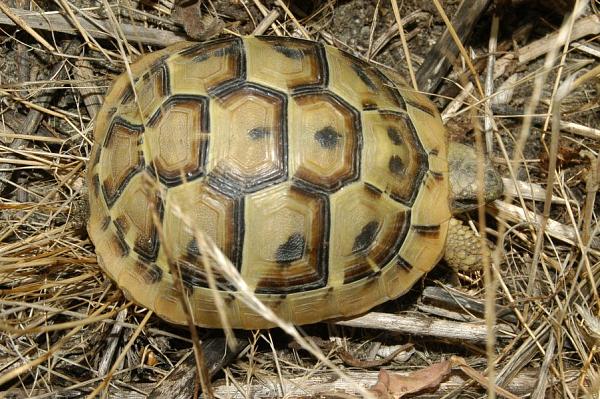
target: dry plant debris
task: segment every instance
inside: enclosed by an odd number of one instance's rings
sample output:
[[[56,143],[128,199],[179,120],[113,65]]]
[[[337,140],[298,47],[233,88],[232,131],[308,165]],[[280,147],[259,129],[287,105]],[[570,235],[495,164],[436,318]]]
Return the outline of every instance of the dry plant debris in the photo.
[[[405,296],[359,319],[304,327],[293,334],[302,343],[295,347],[281,330],[255,332],[238,340],[248,343],[224,371],[208,370],[214,377],[206,397],[366,397],[379,375],[412,372],[427,386],[417,397],[476,397],[509,395],[543,398],[600,398],[600,295],[600,243],[598,191],[600,180],[600,18],[598,1],[478,1],[474,8],[466,1],[401,2],[361,0],[212,0],[175,2],[171,0],[5,0],[0,3],[0,361],[0,397],[100,397],[123,398],[196,396],[200,388],[190,332],[168,325],[126,299],[99,270],[92,245],[81,230],[86,218],[78,210],[85,191],[83,175],[90,148],[94,116],[111,79],[140,55],[186,38],[186,32],[200,39],[227,34],[291,35],[327,42],[417,82],[437,103],[454,138],[484,146],[505,176],[507,196],[474,216],[471,225],[497,243],[484,275],[456,276],[441,266]],[[208,345],[223,334],[198,330],[199,338]],[[358,366],[385,364],[382,374]],[[404,378],[391,384],[406,393]],[[443,360],[452,358],[455,366],[450,374]],[[411,351],[398,351],[403,344],[412,344]],[[180,13],[181,3],[195,12]]]
[[[407,376],[389,373],[388,371],[380,370],[377,383],[371,389],[377,396],[384,399],[390,398],[400,398],[410,394],[416,393],[423,390],[436,387],[447,377],[451,370],[451,361],[443,361],[422,369],[411,373]]]

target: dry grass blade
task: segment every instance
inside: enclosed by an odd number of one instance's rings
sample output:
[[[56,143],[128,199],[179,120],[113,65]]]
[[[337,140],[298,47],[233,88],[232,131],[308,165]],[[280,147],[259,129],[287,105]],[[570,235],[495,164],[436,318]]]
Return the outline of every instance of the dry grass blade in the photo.
[[[41,36],[33,29],[29,25],[24,19],[17,15],[13,13],[9,7],[4,2],[0,2],[0,11],[1,11],[19,26],[26,31],[33,37],[49,51],[55,54],[56,49]]]
[[[29,26],[39,30],[50,31],[57,31],[72,34],[78,34],[78,30],[67,17],[59,13],[45,13],[40,15],[39,13],[24,12],[23,10],[10,9],[11,13],[17,16],[21,19]],[[136,25],[123,24],[122,27],[125,35],[129,41],[149,44],[157,46],[164,46],[178,42],[186,38],[181,33],[168,31]],[[76,18],[82,30],[86,32],[89,36],[99,39],[109,39],[113,37],[107,32],[103,22],[91,19]],[[0,14],[0,25],[13,25],[16,23],[12,19]]]
[[[485,377],[471,367],[467,365],[464,359],[454,356],[453,356],[451,360],[452,363],[460,368],[463,372],[483,386],[487,388],[490,384],[494,385],[493,381],[489,381],[489,377]],[[518,399],[519,397],[504,389],[498,386],[494,386],[494,391],[500,396],[509,399]]]
[[[412,86],[415,91],[419,91],[418,85],[415,74],[413,69],[412,62],[405,35],[403,26],[398,7],[397,2],[393,0],[391,0],[391,3],[399,34],[404,52],[405,58],[408,68]]]

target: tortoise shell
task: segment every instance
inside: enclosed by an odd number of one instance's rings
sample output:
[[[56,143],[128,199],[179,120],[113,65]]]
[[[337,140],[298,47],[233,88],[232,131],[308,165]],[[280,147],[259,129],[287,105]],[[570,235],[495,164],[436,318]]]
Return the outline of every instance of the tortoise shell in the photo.
[[[447,165],[447,138],[438,112],[429,100],[367,63],[334,47],[311,41],[276,37],[235,37],[200,43],[183,42],[140,58],[131,68],[131,77],[125,73],[116,79],[97,117],[88,176],[91,215],[88,228],[102,268],[130,298],[173,323],[187,323],[178,286],[188,298],[195,325],[217,328],[221,323],[214,296],[221,296],[220,306],[233,328],[264,328],[272,325],[241,300],[239,291],[211,264],[218,292],[211,291],[196,239],[199,229],[214,241],[237,269],[252,292],[282,319],[299,324],[359,314],[382,302],[400,296],[437,263],[443,254],[450,216]],[[173,265],[179,268],[183,285],[174,284]]]

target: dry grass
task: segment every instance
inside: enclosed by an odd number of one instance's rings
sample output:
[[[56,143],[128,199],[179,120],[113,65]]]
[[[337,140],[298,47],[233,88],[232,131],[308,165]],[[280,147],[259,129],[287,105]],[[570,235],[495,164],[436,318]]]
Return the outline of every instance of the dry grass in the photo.
[[[400,372],[415,370],[453,355],[461,355],[471,367],[514,394],[540,398],[600,397],[600,296],[600,244],[597,196],[600,179],[600,119],[599,106],[600,46],[596,3],[581,2],[563,23],[554,24],[538,13],[533,27],[507,16],[480,20],[473,51],[465,42],[461,58],[452,60],[454,67],[436,97],[452,137],[486,146],[505,177],[507,197],[483,209],[470,223],[498,243],[482,275],[466,276],[457,292],[450,289],[444,275],[434,274],[422,284],[444,289],[411,293],[406,300],[384,306],[395,324],[386,330],[376,317],[353,322],[312,326],[299,330],[279,320],[282,330],[255,332],[249,345],[212,385],[217,397],[329,395],[339,397],[367,395],[365,390],[376,381],[376,372],[356,366],[386,356],[401,344],[414,344],[383,367]],[[44,6],[24,0],[0,3],[0,189],[0,397],[110,396],[134,398],[148,393],[188,357],[193,344],[188,330],[172,327],[124,298],[98,267],[92,246],[82,230],[81,200],[94,116],[111,77],[142,53],[182,38],[171,17],[172,1],[57,1]],[[263,33],[319,39],[388,67],[396,67],[416,85],[415,72],[428,54],[427,38],[439,39],[443,13],[454,11],[440,7],[423,10],[411,2],[396,11],[384,0],[351,14],[348,4],[312,0],[316,6],[303,15],[287,1],[205,1],[206,27],[218,33]],[[421,397],[485,397],[481,385],[457,369],[448,381]],[[439,322],[456,330],[466,323],[486,336],[488,345],[452,334],[444,335],[420,328],[401,327],[402,316],[416,313],[424,323]],[[370,27],[360,40],[347,39],[335,15],[361,16],[346,19],[348,33],[356,24]],[[452,302],[463,293],[470,295],[458,306],[443,306],[441,296]],[[392,62],[409,54],[413,68]],[[243,293],[244,285],[235,272],[225,268]],[[248,291],[246,301],[262,306]],[[60,10],[40,17],[41,11]]]

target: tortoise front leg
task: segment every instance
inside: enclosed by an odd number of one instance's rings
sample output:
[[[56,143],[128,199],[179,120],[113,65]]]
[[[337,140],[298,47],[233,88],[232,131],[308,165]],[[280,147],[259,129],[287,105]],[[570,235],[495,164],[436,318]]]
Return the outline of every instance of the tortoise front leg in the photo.
[[[482,251],[480,238],[467,226],[457,219],[451,218],[449,224],[448,236],[444,258],[448,265],[455,270],[470,271],[482,269]]]

